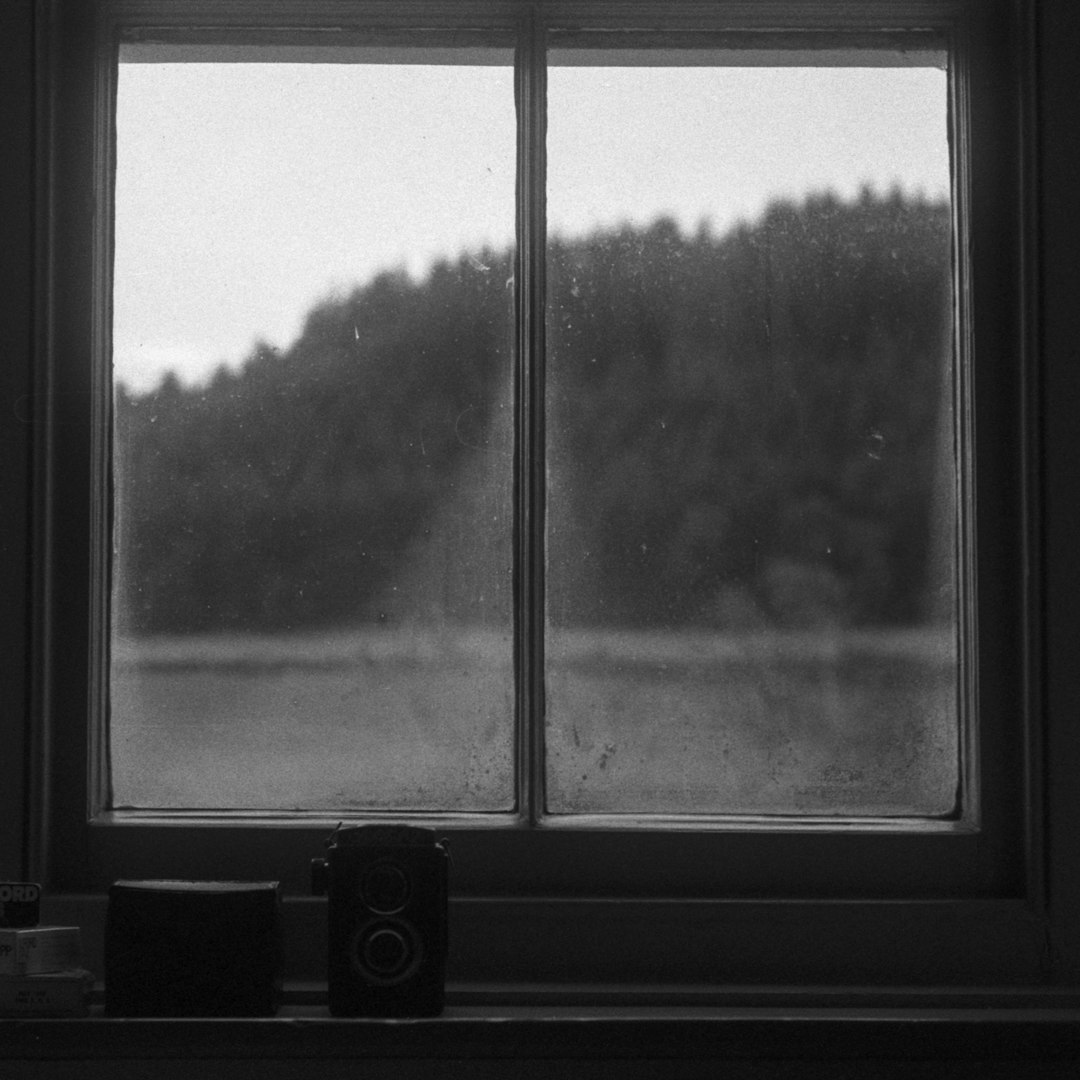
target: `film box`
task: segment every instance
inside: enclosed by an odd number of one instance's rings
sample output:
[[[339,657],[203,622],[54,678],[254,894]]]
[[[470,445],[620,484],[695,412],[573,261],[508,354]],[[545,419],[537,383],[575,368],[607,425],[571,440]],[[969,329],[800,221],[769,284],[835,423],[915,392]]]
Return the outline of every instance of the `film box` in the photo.
[[[34,975],[0,975],[0,1017],[84,1017],[88,1015],[95,977],[85,969],[76,968],[66,971]]]
[[[41,888],[38,883],[13,881],[0,881],[0,928],[13,927],[32,927],[38,925],[39,919]]]
[[[35,975],[77,969],[82,962],[80,932],[79,927],[65,926],[45,926],[41,927],[14,929],[0,929],[0,976],[18,976]]]

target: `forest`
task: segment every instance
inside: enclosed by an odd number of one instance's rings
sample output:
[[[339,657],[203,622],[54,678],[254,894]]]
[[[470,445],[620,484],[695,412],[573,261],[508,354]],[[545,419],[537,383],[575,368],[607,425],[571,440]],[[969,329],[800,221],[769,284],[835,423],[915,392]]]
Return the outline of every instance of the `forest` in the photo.
[[[955,478],[951,380],[949,204],[867,188],[849,201],[827,193],[771,203],[759,218],[718,235],[705,223],[690,233],[663,216],[645,226],[624,225],[549,242],[547,291],[548,613],[553,625],[622,628],[898,627],[951,617]],[[387,604],[387,581],[401,581],[421,537],[441,527],[448,499],[459,491],[465,522],[444,554],[451,563],[479,549],[504,586],[483,598],[468,574],[440,584],[452,617],[474,624],[504,617],[511,562],[514,350],[512,252],[478,250],[436,263],[420,281],[394,270],[317,305],[288,349],[257,345],[239,368],[221,367],[209,384],[188,387],[169,374],[154,391],[136,395],[118,383],[114,403],[114,620],[121,633],[270,632],[358,626],[405,617]],[[490,516],[476,512],[477,469],[497,490]]]

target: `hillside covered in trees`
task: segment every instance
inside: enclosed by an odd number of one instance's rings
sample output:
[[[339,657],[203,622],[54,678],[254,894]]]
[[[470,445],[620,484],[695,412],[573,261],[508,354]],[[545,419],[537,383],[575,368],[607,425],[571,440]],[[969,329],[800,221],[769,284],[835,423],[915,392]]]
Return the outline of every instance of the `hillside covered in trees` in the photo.
[[[549,259],[548,370],[550,616],[559,625],[742,627],[911,624],[941,614],[951,595],[951,422],[948,353],[950,231],[948,205],[866,191],[850,203],[825,195],[771,205],[760,220],[717,237],[705,226],[689,236],[667,219],[551,242]],[[387,581],[400,580],[421,536],[439,529],[447,500],[482,463],[501,493],[493,502],[508,512],[512,464],[513,268],[510,254],[481,251],[435,265],[421,282],[393,272],[311,311],[301,336],[285,351],[258,346],[238,371],[221,368],[208,386],[184,387],[171,375],[154,391],[137,396],[118,386],[114,405],[116,625],[124,633],[301,629],[360,625],[397,616],[385,603]],[[454,544],[483,551],[508,587],[510,550],[507,514],[492,513],[502,540],[484,545],[485,520],[464,506],[468,527]],[[499,605],[462,594],[446,606],[462,620],[488,620]]]

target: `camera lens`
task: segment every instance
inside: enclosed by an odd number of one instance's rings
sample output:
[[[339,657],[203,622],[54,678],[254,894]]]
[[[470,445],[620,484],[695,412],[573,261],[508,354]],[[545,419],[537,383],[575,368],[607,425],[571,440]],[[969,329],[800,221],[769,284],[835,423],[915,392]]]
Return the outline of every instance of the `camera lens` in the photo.
[[[363,959],[368,970],[382,977],[389,977],[397,974],[409,965],[411,950],[405,937],[398,930],[388,927],[383,927],[368,935],[363,942]]]
[[[393,863],[385,862],[370,867],[365,873],[361,882],[361,896],[365,905],[373,911],[383,914],[388,914],[400,911],[405,907],[409,894],[409,879],[400,867]]]
[[[403,920],[387,919],[370,922],[358,929],[351,942],[349,951],[353,968],[366,982],[387,986],[402,984],[413,975],[423,960],[424,945],[414,926]]]

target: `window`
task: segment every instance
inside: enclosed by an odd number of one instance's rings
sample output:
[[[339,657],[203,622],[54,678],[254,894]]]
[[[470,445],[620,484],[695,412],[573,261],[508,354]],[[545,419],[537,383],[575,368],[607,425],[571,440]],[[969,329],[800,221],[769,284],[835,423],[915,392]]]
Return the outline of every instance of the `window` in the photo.
[[[956,530],[946,53],[559,48],[547,50],[547,314],[545,448],[520,443],[518,466],[546,468],[545,516],[534,514],[528,538],[544,566],[545,641],[529,643],[544,690],[544,707],[521,711],[523,755],[543,749],[536,802],[550,813],[611,812],[929,817],[962,816],[957,698]],[[318,51],[244,50],[121,42],[118,65],[112,344],[114,384],[109,702],[112,808],[510,812],[515,809],[513,628],[528,621],[526,597],[512,598],[514,403],[513,323],[513,52],[470,48],[454,66],[416,50]],[[275,330],[278,344],[247,344],[241,327]],[[360,278],[319,297],[320,282]]]
[[[945,53],[882,50],[854,53],[561,48],[552,32],[547,75],[547,527],[546,750],[548,811],[924,818],[960,815],[954,576],[956,459],[952,458],[948,102]]]
[[[118,807],[352,811],[513,811],[515,796],[512,578],[514,121],[512,48],[471,48],[445,63],[446,50],[340,50],[334,62],[263,47],[256,62],[214,62],[212,53],[120,45],[113,354],[117,385],[114,431],[114,540],[110,690],[113,804]],[[241,334],[257,325],[277,343],[251,345]],[[232,356],[222,343],[237,334]]]
[[[883,5],[839,17],[827,6],[795,3],[762,13],[720,5],[709,13],[677,3],[645,16],[632,4],[422,5],[395,13],[364,3],[198,15],[164,2],[102,5],[92,26],[65,12],[58,44],[50,347],[49,490],[41,525],[50,542],[47,621],[53,839],[48,870],[57,887],[86,890],[133,875],[280,876],[292,894],[303,895],[305,867],[330,821],[326,813],[290,816],[278,805],[196,799],[180,812],[138,796],[139,766],[128,769],[115,807],[107,803],[109,773],[132,747],[115,723],[105,744],[102,717],[140,717],[149,690],[124,683],[121,633],[109,648],[108,611],[138,615],[139,570],[110,560],[107,482],[118,460],[117,534],[121,547],[133,526],[124,488],[125,423],[137,425],[136,402],[120,397],[112,442],[107,369],[124,294],[110,292],[114,262],[111,184],[124,182],[123,128],[113,151],[117,48],[294,49],[342,48],[516,49],[517,242],[513,257],[513,392],[500,399],[513,416],[514,465],[500,504],[512,503],[515,620],[511,636],[518,729],[511,784],[464,807],[437,798],[437,823],[454,832],[457,961],[460,978],[568,981],[871,983],[1037,978],[1042,927],[1029,906],[1039,868],[1031,841],[1029,636],[1034,602],[1028,575],[1028,369],[1011,361],[1025,350],[1021,160],[1012,132],[1011,16],[1004,7],[977,23],[961,4]],[[893,746],[938,745],[922,762],[918,793],[882,792],[882,780],[899,772],[890,760],[859,787],[854,765],[830,755],[796,799],[790,782],[700,810],[702,783],[683,802],[668,793],[619,801],[630,773],[613,789],[576,780],[583,744],[593,770],[624,769],[602,730],[576,732],[569,689],[539,661],[565,662],[584,602],[581,560],[559,554],[592,544],[574,534],[611,478],[593,485],[573,471],[593,426],[570,374],[593,358],[575,354],[574,317],[595,317],[599,303],[573,309],[574,293],[602,288],[587,248],[544,238],[545,211],[558,208],[558,177],[574,155],[559,156],[559,95],[597,94],[618,49],[627,61],[705,53],[710,58],[779,55],[813,57],[790,70],[815,73],[851,65],[851,56],[947,55],[953,173],[948,227],[955,294],[932,310],[955,313],[955,334],[934,326],[937,378],[950,382],[941,339],[956,337],[956,409],[915,437],[929,489],[960,496],[917,541],[926,548],[955,530],[957,557],[925,563],[947,569],[938,586],[948,596],[956,566],[960,653],[940,689],[927,677],[930,723]],[[844,589],[826,559],[806,562],[779,548],[753,580],[734,569],[709,596],[714,618],[747,624],[785,612],[812,649],[821,649],[820,619],[836,617]],[[696,520],[675,523],[692,551],[695,527],[710,547],[719,528],[703,503]],[[808,692],[795,682],[778,692],[786,659],[754,684],[801,702]],[[932,448],[953,446],[943,484],[935,490]],[[809,503],[786,529],[810,534],[822,515]],[[660,221],[651,239],[670,247],[686,235]],[[115,255],[124,259],[123,204],[117,201]],[[423,797],[403,808],[382,804],[377,811],[414,813],[432,808]],[[600,567],[632,578],[636,565],[626,558]],[[655,570],[639,580],[655,592],[669,583]],[[809,666],[827,696],[829,668]],[[692,753],[663,767],[684,771]],[[921,682],[894,671],[885,681]],[[784,771],[779,755],[757,757]]]

